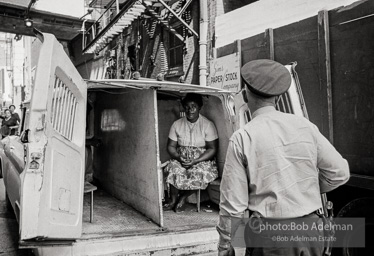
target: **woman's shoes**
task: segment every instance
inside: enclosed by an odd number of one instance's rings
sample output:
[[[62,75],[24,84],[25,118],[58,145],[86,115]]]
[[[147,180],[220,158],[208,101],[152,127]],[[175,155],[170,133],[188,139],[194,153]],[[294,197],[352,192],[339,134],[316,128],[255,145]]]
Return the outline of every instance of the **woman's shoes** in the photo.
[[[182,196],[177,202],[178,203],[174,202],[165,203],[163,206],[163,210],[166,211],[174,210],[177,213],[184,212],[187,206],[186,199],[187,198],[186,196]]]
[[[163,210],[165,211],[169,211],[173,210],[176,204],[174,203],[168,203],[163,205]]]
[[[181,200],[176,204],[175,208],[175,212],[177,213],[184,212],[186,208],[186,205],[187,207],[185,200],[186,202],[186,198],[181,198]]]

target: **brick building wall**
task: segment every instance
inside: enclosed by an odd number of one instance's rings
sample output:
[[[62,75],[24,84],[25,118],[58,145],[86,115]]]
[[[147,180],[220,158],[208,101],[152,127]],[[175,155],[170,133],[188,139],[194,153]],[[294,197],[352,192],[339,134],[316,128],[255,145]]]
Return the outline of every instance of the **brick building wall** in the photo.
[[[187,37],[185,42],[186,50],[183,63],[184,64],[185,80],[186,83],[199,84],[199,40],[195,36],[191,35]],[[199,7],[199,1],[195,1],[190,6],[191,10],[192,20],[191,25],[194,30],[199,33],[200,18]]]

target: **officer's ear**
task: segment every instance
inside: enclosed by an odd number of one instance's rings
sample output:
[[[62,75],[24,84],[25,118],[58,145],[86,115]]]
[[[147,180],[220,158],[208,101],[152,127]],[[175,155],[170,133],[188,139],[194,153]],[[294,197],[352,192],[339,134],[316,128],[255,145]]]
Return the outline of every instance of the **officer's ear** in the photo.
[[[244,102],[247,103],[248,103],[248,99],[246,89],[247,88],[243,88],[242,90],[242,94]]]

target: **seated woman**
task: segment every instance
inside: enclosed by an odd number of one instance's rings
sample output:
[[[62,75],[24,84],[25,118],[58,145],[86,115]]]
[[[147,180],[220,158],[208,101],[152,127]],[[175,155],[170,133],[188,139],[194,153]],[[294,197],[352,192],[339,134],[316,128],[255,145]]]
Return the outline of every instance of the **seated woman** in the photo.
[[[15,131],[13,131],[9,128],[17,125],[17,121],[16,119],[12,117],[11,112],[9,109],[6,109],[4,112],[5,116],[3,118],[1,126],[1,132],[2,138],[3,138],[9,135],[14,135],[15,133]]]
[[[165,169],[167,175],[166,182],[170,184],[170,188],[171,200],[168,204],[164,205],[164,210],[169,210],[174,209],[177,213],[184,210],[186,198],[196,190],[201,189],[205,189],[209,183],[215,180],[218,176],[218,171],[214,158],[217,151],[218,143],[218,136],[216,128],[212,122],[199,113],[203,105],[203,101],[201,95],[191,93],[186,95],[186,97],[182,100],[182,104],[185,110],[185,117],[174,122],[170,130],[167,149],[172,159]]]

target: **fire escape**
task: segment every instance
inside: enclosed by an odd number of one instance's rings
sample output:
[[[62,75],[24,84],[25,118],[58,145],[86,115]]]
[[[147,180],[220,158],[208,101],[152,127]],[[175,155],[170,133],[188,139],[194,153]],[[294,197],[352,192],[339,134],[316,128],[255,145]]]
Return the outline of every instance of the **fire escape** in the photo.
[[[169,23],[170,17],[173,16],[179,20],[190,32],[198,38],[200,36],[182,19],[182,15],[193,0],[182,1],[185,2],[177,14],[168,4],[172,1],[168,0],[92,0],[89,5],[90,7],[97,8],[97,7],[106,9],[97,20],[93,24],[91,27],[84,31],[83,42],[83,53],[94,53],[98,54],[114,39],[128,27],[137,19],[143,19],[146,17],[150,17],[181,40],[183,41],[183,36],[178,33]]]

